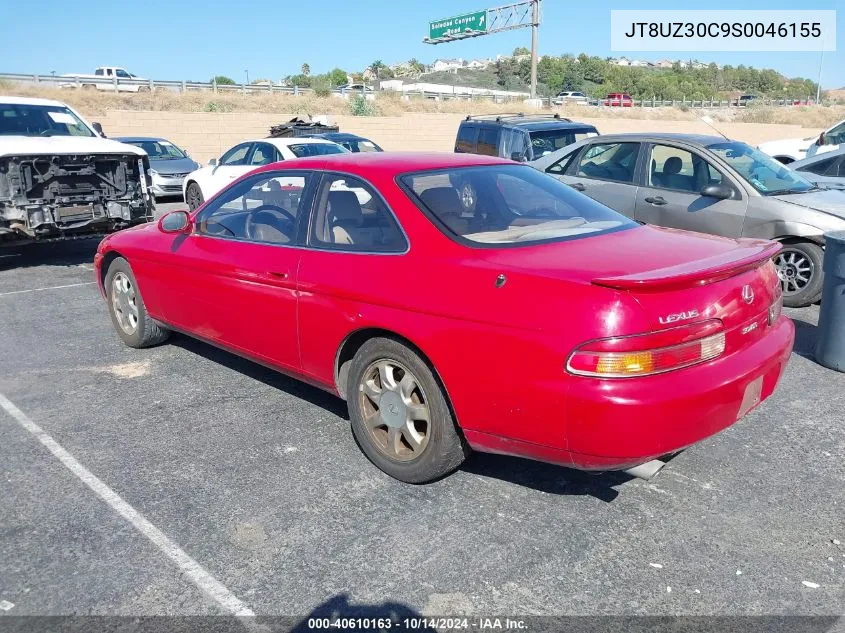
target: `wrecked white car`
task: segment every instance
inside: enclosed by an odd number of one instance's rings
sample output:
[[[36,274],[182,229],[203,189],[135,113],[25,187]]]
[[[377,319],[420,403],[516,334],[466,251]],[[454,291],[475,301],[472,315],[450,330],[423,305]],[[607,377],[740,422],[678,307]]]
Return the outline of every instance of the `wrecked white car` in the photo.
[[[0,96],[0,246],[13,242],[64,239],[111,232],[135,224],[153,220],[153,203],[149,189],[148,156],[139,148],[107,139],[73,110],[60,102],[44,99]]]

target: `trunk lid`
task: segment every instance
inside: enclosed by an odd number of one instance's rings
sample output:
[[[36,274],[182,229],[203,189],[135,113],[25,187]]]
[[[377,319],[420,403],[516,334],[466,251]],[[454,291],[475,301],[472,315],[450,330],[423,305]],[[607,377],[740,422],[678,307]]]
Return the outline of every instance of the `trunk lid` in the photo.
[[[546,277],[583,283],[627,296],[641,307],[643,320],[633,325],[630,334],[659,330],[715,318],[721,319],[727,330],[751,328],[739,337],[729,336],[729,350],[750,343],[765,331],[770,307],[780,294],[777,275],[770,258],[780,250],[780,244],[762,240],[735,240],[714,236],[649,226],[644,226],[625,231],[533,247],[490,250],[485,258],[500,265]]]

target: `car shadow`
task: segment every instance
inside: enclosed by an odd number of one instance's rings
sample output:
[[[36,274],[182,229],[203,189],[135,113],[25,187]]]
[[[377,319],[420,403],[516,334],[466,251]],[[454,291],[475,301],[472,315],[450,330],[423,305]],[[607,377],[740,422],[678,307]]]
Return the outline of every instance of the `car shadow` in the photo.
[[[435,629],[427,626],[421,613],[403,603],[395,601],[387,601],[377,604],[359,604],[351,603],[347,594],[338,594],[320,604],[291,628],[277,629],[297,633],[306,633],[325,626],[319,622],[328,622],[331,629],[339,619],[344,624],[343,631],[382,631],[394,628],[409,628],[427,633],[434,633]],[[266,619],[259,617],[256,622],[269,624],[273,631],[273,618]],[[384,623],[380,625],[378,621],[391,620],[391,624]],[[405,620],[411,620],[406,626]]]
[[[634,478],[621,471],[589,472],[517,457],[485,453],[473,453],[461,467],[463,471],[482,476],[496,479],[549,494],[564,496],[589,496],[608,503],[614,500],[619,494],[616,487]]]
[[[815,350],[818,339],[818,328],[815,324],[793,317],[792,319],[795,326],[795,340],[793,352],[803,357],[811,360],[815,360]]]
[[[95,252],[103,236],[93,237],[75,240],[16,245],[0,248],[0,270],[29,267],[46,266],[74,266],[93,263]]]
[[[620,493],[614,488],[634,478],[620,471],[587,472],[547,463],[511,456],[474,452],[461,467],[460,471],[504,481],[550,494],[566,496],[577,495],[587,495],[605,502],[612,502]],[[338,397],[313,386],[217,347],[185,335],[174,333],[168,343],[232,370],[326,410],[344,421],[350,420],[346,403]],[[672,457],[663,457],[664,462]]]
[[[313,386],[230,352],[185,335],[173,333],[169,343],[232,370],[322,408],[345,420],[349,419],[345,402],[338,397]]]

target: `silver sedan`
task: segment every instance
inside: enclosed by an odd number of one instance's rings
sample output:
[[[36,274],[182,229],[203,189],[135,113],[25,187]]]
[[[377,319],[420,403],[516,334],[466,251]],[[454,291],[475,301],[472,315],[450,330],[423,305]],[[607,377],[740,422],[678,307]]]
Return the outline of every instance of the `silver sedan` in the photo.
[[[592,198],[640,222],[735,238],[746,237],[779,240],[785,246],[775,260],[783,288],[785,305],[792,307],[802,307],[817,301],[821,295],[824,233],[845,229],[845,192],[822,189],[796,172],[747,144],[716,136],[671,134],[622,134],[587,138],[531,162],[532,166],[555,177]]]

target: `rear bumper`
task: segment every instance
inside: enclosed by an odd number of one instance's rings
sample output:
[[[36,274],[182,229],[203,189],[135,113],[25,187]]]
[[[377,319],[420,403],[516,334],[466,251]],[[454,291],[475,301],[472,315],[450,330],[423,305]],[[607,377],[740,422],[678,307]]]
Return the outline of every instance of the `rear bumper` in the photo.
[[[554,395],[548,402],[563,402],[564,417],[559,430],[564,434],[566,448],[553,447],[559,438],[549,438],[548,444],[531,443],[472,430],[464,429],[466,439],[474,449],[529,458],[587,470],[618,470],[628,468],[687,447],[709,437],[730,426],[772,394],[789,359],[794,341],[794,326],[791,320],[782,316],[763,337],[735,354],[679,371],[636,379],[604,380],[568,375],[566,392]],[[560,408],[549,411],[549,417],[559,416]]]
[[[566,432],[572,465],[585,469],[622,469],[685,448],[727,428],[772,394],[788,361],[794,341],[794,326],[791,320],[782,316],[770,329],[768,334],[735,354],[684,370],[639,379],[604,381],[587,378],[573,377],[566,402]]]

